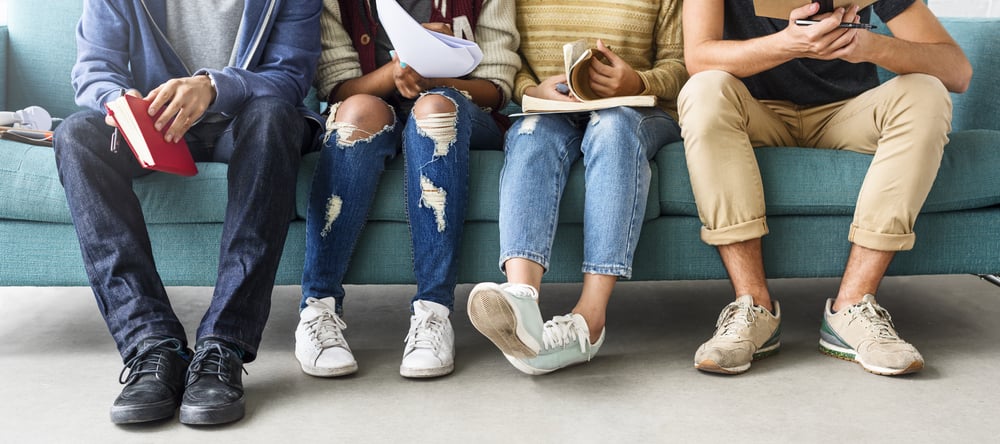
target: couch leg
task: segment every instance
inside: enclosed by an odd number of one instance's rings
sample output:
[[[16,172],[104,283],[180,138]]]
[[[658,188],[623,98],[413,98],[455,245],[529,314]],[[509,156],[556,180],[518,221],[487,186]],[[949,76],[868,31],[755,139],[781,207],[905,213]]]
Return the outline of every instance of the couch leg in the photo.
[[[995,285],[1000,286],[1000,275],[994,274],[990,275],[979,275],[979,277]]]

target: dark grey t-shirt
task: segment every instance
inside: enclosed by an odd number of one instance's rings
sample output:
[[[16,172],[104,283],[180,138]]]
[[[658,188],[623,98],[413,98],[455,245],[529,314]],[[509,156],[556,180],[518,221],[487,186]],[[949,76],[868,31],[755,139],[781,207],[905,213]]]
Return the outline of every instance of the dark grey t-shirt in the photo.
[[[825,61],[801,58],[793,60],[761,73],[742,79],[754,97],[764,100],[786,100],[801,105],[821,105],[851,98],[879,84],[875,65],[868,63],[853,64],[842,60]],[[754,14],[753,0],[725,0],[724,40],[745,40],[773,34],[787,27],[788,21],[759,17]],[[869,23],[872,8],[880,19],[887,22],[908,8],[916,0],[880,0],[860,12],[862,23]]]

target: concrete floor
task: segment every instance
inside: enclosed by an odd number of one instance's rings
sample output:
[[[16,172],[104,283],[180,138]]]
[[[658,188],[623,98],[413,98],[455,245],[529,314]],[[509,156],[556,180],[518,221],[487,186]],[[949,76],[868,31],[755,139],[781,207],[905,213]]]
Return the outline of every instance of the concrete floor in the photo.
[[[929,365],[919,374],[895,378],[870,375],[854,364],[830,358],[815,351],[823,300],[835,293],[836,280],[774,280],[772,290],[784,308],[783,347],[777,356],[755,363],[747,374],[731,377],[702,374],[691,367],[695,348],[711,335],[719,310],[731,300],[727,282],[626,282],[618,286],[610,311],[607,342],[593,362],[536,378],[518,373],[468,321],[464,306],[470,285],[459,286],[453,321],[457,337],[457,363],[454,375],[436,380],[411,381],[397,375],[407,321],[410,286],[350,286],[346,333],[362,369],[355,376],[329,380],[302,375],[292,354],[299,287],[278,287],[258,361],[247,365],[248,417],[233,425],[204,428],[184,427],[174,419],[148,425],[121,427],[109,423],[108,410],[120,387],[116,380],[122,365],[88,288],[0,288],[0,442],[192,442],[206,438],[214,442],[478,442],[703,442],[714,441],[819,443],[828,442],[995,442],[1000,434],[998,368],[1000,289],[969,275],[888,278],[878,300],[891,311],[902,336],[919,347]],[[210,288],[170,288],[174,306],[191,335],[207,305]],[[542,311],[547,317],[570,310],[579,288],[574,285],[546,285],[542,292]]]

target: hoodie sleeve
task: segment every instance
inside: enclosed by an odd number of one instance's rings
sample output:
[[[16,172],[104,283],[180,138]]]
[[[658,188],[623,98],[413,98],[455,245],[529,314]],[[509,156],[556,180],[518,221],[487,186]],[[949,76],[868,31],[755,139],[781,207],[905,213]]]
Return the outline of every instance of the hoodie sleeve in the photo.
[[[195,75],[208,74],[216,85],[217,98],[207,111],[231,115],[240,111],[250,99],[261,97],[278,97],[297,105],[302,102],[311,87],[320,51],[320,34],[319,21],[322,4],[321,0],[285,0],[268,2],[269,8],[265,8],[262,28],[258,30],[259,35],[250,48],[252,52],[245,63],[237,67],[227,67],[220,70],[201,69]]]

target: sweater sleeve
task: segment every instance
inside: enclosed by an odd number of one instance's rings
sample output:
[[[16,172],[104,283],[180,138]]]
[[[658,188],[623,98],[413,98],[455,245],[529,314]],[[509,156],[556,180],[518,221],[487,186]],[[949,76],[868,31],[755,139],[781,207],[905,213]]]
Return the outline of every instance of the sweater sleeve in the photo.
[[[683,44],[681,14],[682,2],[678,0],[662,0],[657,21],[654,46],[655,50],[655,60],[651,69],[638,72],[645,86],[643,93],[655,95],[661,99],[661,106],[668,110],[676,117],[676,97],[689,76],[683,60]]]
[[[516,28],[514,2],[506,0],[484,0],[481,14],[478,18],[475,32],[477,41],[483,53],[483,58],[478,66],[470,73],[470,77],[489,80],[497,85],[502,93],[501,107],[511,99],[515,74],[521,66],[521,61],[516,52],[519,45],[519,35]]]
[[[317,69],[315,85],[320,98],[325,100],[337,85],[347,80],[362,76],[358,53],[353,46],[352,41],[342,23],[342,16],[337,0],[324,0],[324,5],[321,17],[321,37],[322,49]]]

